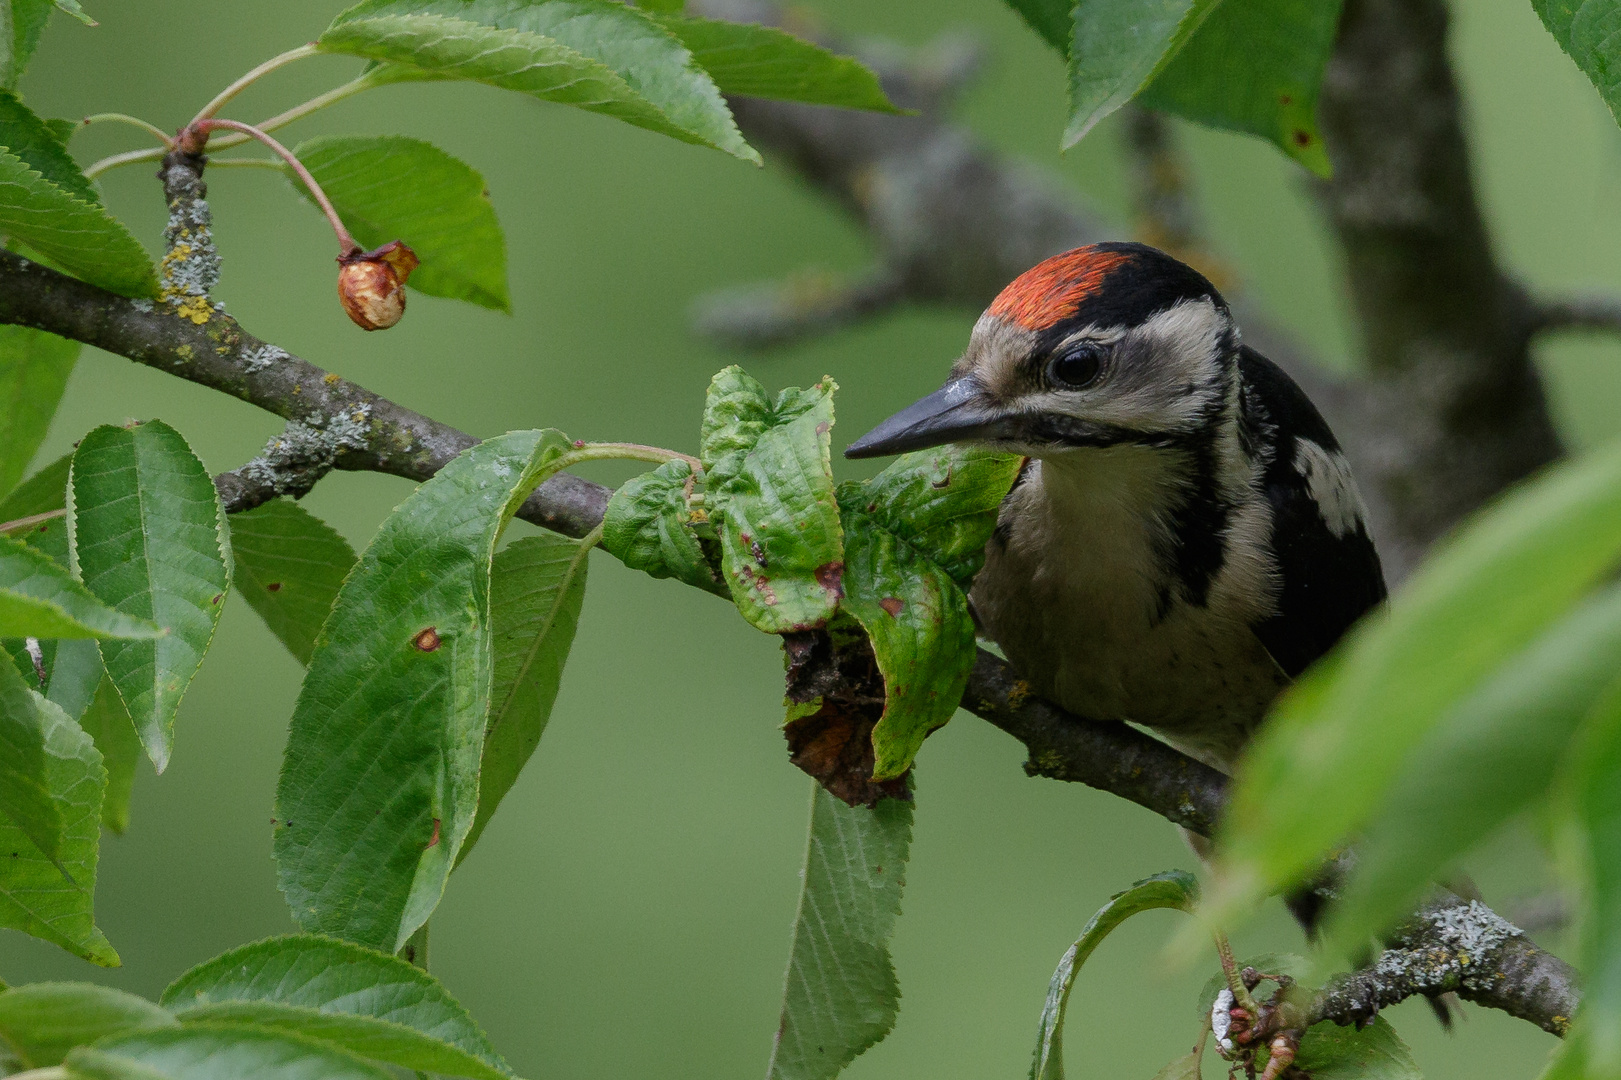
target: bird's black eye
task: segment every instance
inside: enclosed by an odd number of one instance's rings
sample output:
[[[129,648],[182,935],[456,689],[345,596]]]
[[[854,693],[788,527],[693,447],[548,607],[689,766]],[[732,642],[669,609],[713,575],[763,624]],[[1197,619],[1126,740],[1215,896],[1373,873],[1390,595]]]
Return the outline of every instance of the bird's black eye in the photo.
[[[1102,374],[1105,360],[1105,348],[1096,342],[1083,342],[1070,347],[1055,357],[1049,364],[1048,375],[1053,384],[1062,389],[1075,390],[1087,388],[1096,382]]]

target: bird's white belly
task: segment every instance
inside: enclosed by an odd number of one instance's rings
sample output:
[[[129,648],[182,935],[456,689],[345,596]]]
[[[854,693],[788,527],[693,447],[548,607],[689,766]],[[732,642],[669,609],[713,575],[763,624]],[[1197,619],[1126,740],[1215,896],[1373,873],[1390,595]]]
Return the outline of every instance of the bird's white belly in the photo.
[[[1041,512],[1040,491],[1023,491],[1027,505],[1009,507],[1021,519],[1005,547],[993,543],[972,593],[983,628],[1037,692],[1080,716],[1137,722],[1161,732],[1173,744],[1219,768],[1226,769],[1287,679],[1249,628],[1258,599],[1218,577],[1205,606],[1196,606],[1165,590],[1166,574],[1157,561],[1142,518],[1130,513],[1108,514],[1109,505],[1093,505],[1083,521],[1058,521]]]

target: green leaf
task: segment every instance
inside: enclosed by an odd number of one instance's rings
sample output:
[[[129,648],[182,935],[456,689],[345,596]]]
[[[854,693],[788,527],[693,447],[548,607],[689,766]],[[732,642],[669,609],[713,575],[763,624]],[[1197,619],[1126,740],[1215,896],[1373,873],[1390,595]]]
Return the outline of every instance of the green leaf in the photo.
[[[1070,54],[1073,32],[1073,0],[1005,0],[1006,4],[1022,17],[1028,26],[1066,58]]]
[[[59,10],[73,17],[87,26],[95,26],[100,25],[84,11],[78,0],[54,0],[54,6]]]
[[[1327,178],[1331,168],[1316,118],[1321,81],[1336,38],[1341,4],[1338,0],[1221,0],[1191,39],[1141,93],[1138,101],[1146,107],[1167,111],[1213,127],[1257,135],[1273,142],[1285,153],[1316,174]]]
[[[478,769],[492,690],[491,566],[499,535],[523,499],[556,468],[571,443],[557,431],[513,432],[471,447],[420,487],[388,517],[346,581],[318,639],[294,714],[277,792],[275,848],[279,885],[302,927],[395,953],[432,912],[478,811]]]
[[[37,46],[53,6],[52,0],[0,0],[0,89],[13,90]]]
[[[1621,0],[1532,0],[1532,6],[1560,46],[1593,83],[1613,114],[1621,122],[1621,37]]]
[[[1621,552],[1621,444],[1576,460],[1560,463],[1509,493],[1442,542],[1381,614],[1355,627],[1328,664],[1321,664],[1287,692],[1242,761],[1223,823],[1218,868],[1223,882],[1210,901],[1217,923],[1243,915],[1260,895],[1304,878],[1331,849],[1365,824],[1385,796],[1410,752],[1454,705],[1556,620],[1614,567]]]
[[[734,366],[717,373],[709,389],[701,437],[708,509],[722,545],[722,570],[739,610],[751,624],[768,633],[800,631],[823,626],[836,611],[842,591],[843,540],[831,474],[830,445],[835,384],[829,377],[808,390],[787,389],[773,403],[759,383]]]
[[[58,1065],[72,1048],[140,1028],[176,1026],[176,1019],[157,1004],[123,991],[87,983],[36,983],[0,992],[0,1035],[24,1067],[34,1069]]]
[[[729,591],[711,568],[692,525],[700,518],[688,505],[686,488],[694,476],[691,464],[677,458],[628,481],[612,494],[605,513],[602,547],[632,569],[642,571],[657,579],[672,577],[687,584],[729,596]]]
[[[116,293],[133,297],[155,297],[158,293],[158,283],[152,261],[127,228],[98,205],[49,180],[12,152],[0,149],[0,230],[34,249],[63,271]]]
[[[131,639],[154,639],[162,636],[162,629],[148,620],[107,606],[75,579],[67,569],[42,552],[18,540],[0,536],[0,637]]]
[[[875,755],[873,779],[881,782],[905,774],[928,733],[946,723],[958,708],[975,656],[974,627],[965,595],[940,568],[865,512],[869,499],[861,485],[847,485],[840,491],[845,532],[844,609],[858,620],[870,638],[885,687],[885,710],[871,737]]]
[[[1315,1080],[1422,1080],[1422,1075],[1407,1046],[1384,1017],[1377,1017],[1365,1028],[1342,1027],[1331,1022],[1320,1023],[1310,1028],[1302,1039],[1294,1065]]]
[[[1168,871],[1143,879],[1124,891],[1113,896],[1086,924],[1079,939],[1065,952],[1050,982],[1038,1029],[1038,1037],[1030,1073],[1031,1080],[1063,1080],[1063,1068],[1062,1035],[1069,995],[1079,969],[1108,935],[1129,917],[1143,911],[1168,908],[1191,912],[1198,895],[1197,880],[1184,871]]]
[[[0,927],[15,929],[58,945],[103,966],[117,966],[119,958],[93,922],[92,909],[98,853],[101,803],[107,775],[90,737],[57,706],[27,688],[11,664],[0,664],[0,709],[11,723],[25,719],[39,727],[42,744],[42,785],[52,801],[60,825],[54,858],[41,849],[9,814],[0,814]]]
[[[901,112],[886,96],[876,75],[858,60],[832,52],[775,27],[671,14],[660,15],[657,22],[675,35],[690,50],[697,65],[706,70],[723,93],[893,113]]]
[[[711,146],[757,164],[760,159],[738,131],[718,87],[694,62],[690,52],[647,13],[609,0],[368,0],[338,15],[317,43],[324,50],[413,66],[434,75],[470,79],[605,114],[692,143]]]
[[[121,611],[156,622],[168,632],[157,640],[103,643],[102,652],[107,671],[127,707],[157,772],[162,772],[170,757],[176,709],[212,641],[231,575],[225,515],[211,477],[179,433],[159,420],[128,427],[100,426],[84,437],[74,454],[69,490],[68,528],[75,569],[91,593]]]
[[[957,585],[967,587],[984,562],[984,548],[995,529],[998,511],[1026,459],[1015,455],[995,453],[978,448],[950,445],[902,455],[875,477],[861,484],[865,511],[886,530],[895,534],[945,571]]]
[[[1360,840],[1354,870],[1331,911],[1324,937],[1342,956],[1361,951],[1369,938],[1412,912],[1429,883],[1516,813],[1547,793],[1574,731],[1621,672],[1621,586],[1614,586],[1581,604],[1450,710],[1410,753],[1383,804]]]
[[[48,859],[56,860],[60,854],[65,820],[74,812],[54,783],[59,763],[46,759],[73,753],[77,748],[51,736],[59,722],[68,719],[30,688],[12,665],[0,664],[0,814],[9,819]]]
[[[321,186],[347,226],[364,248],[376,248],[394,240],[403,240],[422,262],[409,278],[410,287],[425,294],[462,300],[491,309],[510,313],[504,238],[482,177],[477,171],[426,141],[399,136],[317,138],[300,144],[293,150]],[[295,190],[313,204],[309,191],[288,172]]]
[[[767,1080],[828,1080],[890,1032],[898,1011],[899,989],[887,945],[899,910],[914,813],[911,800],[883,799],[874,808],[850,807],[813,784],[809,836],[781,1014]]]
[[[80,345],[46,332],[10,325],[0,327],[0,492],[12,492],[44,438],[79,353]],[[0,522],[15,520],[0,515]]]
[[[480,766],[478,810],[457,862],[465,858],[533,753],[547,725],[576,629],[585,593],[590,546],[549,533],[517,540],[495,556],[492,570],[490,604],[494,657],[494,673],[487,729]]]
[[[70,1052],[63,1064],[72,1080],[395,1080],[390,1072],[326,1043],[289,1032],[239,1025],[196,1025],[133,1031]]]
[[[302,664],[308,665],[319,632],[346,576],[357,560],[352,548],[339,533],[288,498],[279,498],[231,517],[230,530],[238,590],[274,634]]]
[[[80,725],[93,739],[102,757],[108,775],[101,813],[102,824],[117,835],[122,835],[128,830],[131,795],[136,768],[143,755],[143,747],[131,719],[110,679],[103,678],[79,721]]]
[[[1571,786],[1585,850],[1587,910],[1583,924],[1582,959],[1583,992],[1578,1020],[1585,1060],[1572,1059],[1570,1066],[1583,1065],[1580,1076],[1600,1080],[1621,1076],[1621,682],[1613,682],[1595,707],[1569,751]]]
[[[11,92],[0,90],[0,147],[9,151],[44,178],[88,203],[100,205],[100,195],[81,170],[49,123],[32,112]]]
[[[352,944],[313,935],[295,935],[270,939],[234,949],[184,973],[164,993],[161,1002],[184,1022],[233,1022],[287,1030],[336,1044],[356,1054],[409,1069],[489,1080],[504,1080],[512,1072],[465,1009],[429,974],[401,959]]]
[[[0,524],[64,508],[66,504],[65,496],[72,455],[68,454],[42,468],[0,500]]]
[[[1170,1062],[1155,1075],[1154,1080],[1201,1080],[1201,1063],[1202,1055],[1197,1049]]]
[[[1171,61],[1220,0],[1081,0],[1075,5],[1069,61],[1070,109],[1061,145],[1066,149],[1081,140],[1097,122],[1129,101]]]

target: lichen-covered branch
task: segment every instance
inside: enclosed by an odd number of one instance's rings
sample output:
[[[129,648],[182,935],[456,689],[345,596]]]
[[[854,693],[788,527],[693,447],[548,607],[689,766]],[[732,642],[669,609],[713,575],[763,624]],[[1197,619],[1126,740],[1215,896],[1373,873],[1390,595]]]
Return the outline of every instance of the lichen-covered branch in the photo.
[[[1449,896],[1422,909],[1395,932],[1388,949],[1369,966],[1334,979],[1313,997],[1307,1009],[1306,1025],[1328,1019],[1341,1024],[1368,1022],[1383,1008],[1415,995],[1433,996],[1449,992],[1482,1005],[1507,1011],[1561,1037],[1567,1032],[1579,995],[1572,968],[1534,945],[1522,931],[1478,901]]]

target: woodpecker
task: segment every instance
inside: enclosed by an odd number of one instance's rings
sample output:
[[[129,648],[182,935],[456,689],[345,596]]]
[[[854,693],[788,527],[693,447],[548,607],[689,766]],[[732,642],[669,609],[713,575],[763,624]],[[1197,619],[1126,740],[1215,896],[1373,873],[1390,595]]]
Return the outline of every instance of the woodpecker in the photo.
[[[860,459],[958,442],[1022,454],[1028,459],[1004,503],[969,599],[979,625],[1036,692],[1080,716],[1142,723],[1190,755],[1227,772],[1273,699],[1386,595],[1380,562],[1366,524],[1366,510],[1339,444],[1309,398],[1280,368],[1244,344],[1226,301],[1202,274],[1160,251],[1135,243],[1100,243],[1042,261],[1008,285],[983,314],[945,384],[850,445],[845,455]]]

